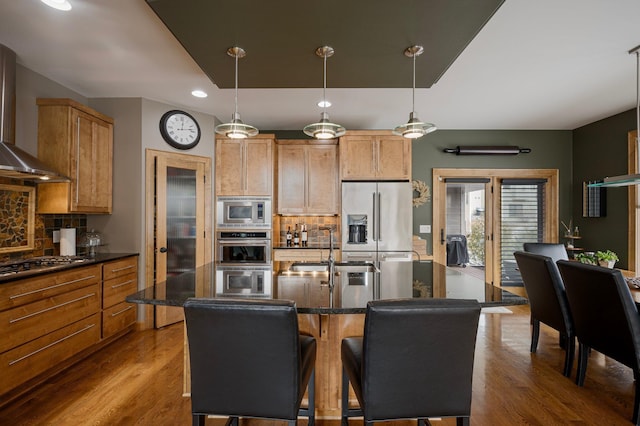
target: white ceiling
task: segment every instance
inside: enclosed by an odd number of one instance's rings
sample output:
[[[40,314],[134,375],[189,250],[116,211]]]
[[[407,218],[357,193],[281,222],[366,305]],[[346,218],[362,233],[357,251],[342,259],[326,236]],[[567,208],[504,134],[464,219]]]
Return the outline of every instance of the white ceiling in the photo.
[[[431,89],[416,89],[416,110],[421,120],[435,123],[441,129],[572,129],[636,107],[636,60],[628,51],[640,44],[640,0],[507,0],[445,74]],[[0,42],[16,52],[20,64],[87,97],[141,97],[216,116],[223,121],[228,121],[234,108],[234,90],[217,88],[204,74],[143,0],[70,0],[74,9],[65,13],[47,7],[38,0],[0,0]],[[329,110],[331,120],[351,129],[379,129],[392,128],[407,121],[411,106],[411,89],[332,89],[328,78],[327,96],[334,104]],[[322,96],[322,89],[239,89],[239,110],[244,121],[261,129],[296,130],[321,118],[316,103]],[[210,93],[207,99],[195,99],[189,93],[197,87]],[[211,16],[211,25],[225,17]],[[420,61],[429,58],[418,58],[416,68],[418,74]],[[331,64],[328,60],[327,71],[330,77]],[[242,65],[240,61],[240,82],[242,78]]]

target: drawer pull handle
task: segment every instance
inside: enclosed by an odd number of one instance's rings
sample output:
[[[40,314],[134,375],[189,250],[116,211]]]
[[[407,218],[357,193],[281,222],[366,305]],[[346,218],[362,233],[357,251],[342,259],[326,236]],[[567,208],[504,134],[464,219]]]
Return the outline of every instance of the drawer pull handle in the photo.
[[[114,285],[111,286],[112,289],[115,289],[119,287],[125,286],[134,282],[136,280],[132,279],[122,283]]]
[[[84,296],[47,308],[40,311],[34,312],[28,315],[10,320],[9,322],[10,324],[41,314],[58,308],[67,305],[80,301],[84,299],[90,298],[96,295],[96,293],[91,293]]]
[[[11,366],[42,351],[47,349],[58,344],[95,326],[95,324],[90,324],[84,328],[62,338],[34,351],[19,358],[9,362],[8,365]]]
[[[114,317],[123,313],[131,309],[133,309],[133,306],[129,306],[117,312],[111,314],[111,317]]]
[[[95,275],[89,276],[65,282],[47,287],[38,289],[24,293],[9,296],[9,299],[15,299],[33,294],[56,288],[68,285],[87,280],[95,278]]]
[[[130,265],[125,267],[114,269],[112,269],[111,272],[114,273],[129,269],[134,268],[134,265]]]

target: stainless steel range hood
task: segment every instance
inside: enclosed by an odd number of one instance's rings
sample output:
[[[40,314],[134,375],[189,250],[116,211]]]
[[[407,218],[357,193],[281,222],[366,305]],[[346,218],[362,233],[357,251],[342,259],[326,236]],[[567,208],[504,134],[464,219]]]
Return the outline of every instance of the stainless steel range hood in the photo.
[[[54,171],[35,157],[14,145],[15,133],[16,67],[16,53],[0,43],[0,177],[5,177],[42,182],[52,182],[69,181],[70,179]]]

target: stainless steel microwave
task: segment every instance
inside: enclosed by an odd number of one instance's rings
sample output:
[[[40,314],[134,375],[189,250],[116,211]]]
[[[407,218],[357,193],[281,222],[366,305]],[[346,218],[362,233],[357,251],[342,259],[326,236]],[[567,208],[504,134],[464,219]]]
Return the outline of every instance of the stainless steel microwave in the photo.
[[[272,218],[272,210],[271,197],[235,196],[222,196],[217,198],[216,207],[216,214],[217,218],[216,223],[218,229],[225,228],[262,229],[267,229],[271,228]]]

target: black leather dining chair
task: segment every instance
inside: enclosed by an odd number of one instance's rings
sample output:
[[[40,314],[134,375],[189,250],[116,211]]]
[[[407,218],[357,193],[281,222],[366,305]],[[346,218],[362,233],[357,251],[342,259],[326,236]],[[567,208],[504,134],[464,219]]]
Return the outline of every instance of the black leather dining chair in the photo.
[[[546,256],[551,258],[554,263],[560,260],[568,260],[568,254],[564,245],[559,243],[552,243],[530,242],[524,242],[523,245],[523,250],[526,252],[533,253]]]
[[[517,250],[514,254],[529,301],[532,327],[532,332],[530,352],[534,354],[537,350],[540,331],[540,323],[543,323],[560,332],[561,340],[565,342],[565,358],[563,374],[570,378],[575,354],[575,332],[572,317],[563,282],[557,267],[551,257]]]
[[[574,322],[575,330],[579,345],[576,383],[580,386],[584,385],[590,349],[597,351],[632,369],[637,380],[640,369],[640,316],[633,297],[624,278],[619,270],[561,260],[556,263],[563,278]],[[640,389],[640,381],[636,380],[633,416],[632,420],[634,424],[639,425]]]
[[[314,424],[314,370],[316,354],[316,341],[312,336],[299,335],[297,314],[295,304],[290,301],[241,299],[188,299],[184,307],[190,359],[192,413],[194,425],[204,426],[206,414],[229,416],[230,423],[237,426],[239,417],[285,420],[290,426],[296,423],[298,416],[308,416],[310,426]],[[308,408],[301,408],[302,399],[308,388]]]
[[[470,416],[474,354],[480,309],[479,303],[474,300],[434,299],[375,300],[368,303],[365,318],[364,336],[342,339],[341,354],[343,369],[342,392],[342,425],[348,425],[348,417],[364,415],[365,424],[369,425],[373,422],[400,419],[418,419],[419,426],[428,423],[428,417],[457,417],[457,425],[468,425]],[[359,402],[360,409],[349,409],[349,382]]]

